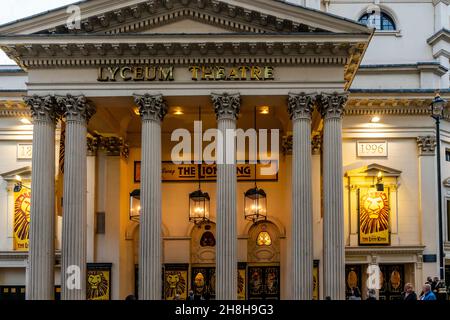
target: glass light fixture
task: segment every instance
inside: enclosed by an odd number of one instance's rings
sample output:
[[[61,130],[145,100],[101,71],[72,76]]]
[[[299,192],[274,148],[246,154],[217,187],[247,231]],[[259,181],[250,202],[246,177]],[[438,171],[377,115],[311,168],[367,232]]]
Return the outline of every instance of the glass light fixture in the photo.
[[[439,93],[436,93],[436,95],[431,104],[430,107],[432,115],[433,118],[438,119],[442,119],[444,116],[444,110],[447,103],[447,101],[442,98],[441,97]]]
[[[209,221],[210,211],[210,198],[208,193],[203,193],[200,189],[189,194],[190,209],[189,210],[189,221],[195,223],[193,224],[198,224]]]
[[[267,220],[267,196],[264,190],[257,187],[257,160],[254,167],[254,187],[246,191],[244,195],[244,211],[245,219],[253,221],[254,223],[260,220]],[[256,131],[258,132],[256,121],[256,115],[257,111],[255,106],[254,111],[254,126]],[[256,155],[258,152],[256,148]]]
[[[198,190],[193,192],[189,194],[189,221],[195,224],[200,224],[209,221],[210,211],[210,197],[208,193],[202,192],[201,187],[201,168],[202,164],[198,164],[197,171],[198,169]],[[201,107],[198,108],[199,121],[201,122]],[[202,143],[201,138],[202,134],[199,135],[200,139],[199,144],[201,147]],[[198,159],[202,159],[200,155]]]
[[[254,222],[261,220],[265,220],[267,217],[267,197],[265,191],[255,186],[255,188],[250,189],[245,193],[244,206],[244,210],[245,218]]]
[[[130,193],[130,209],[129,216],[130,220],[139,222],[141,210],[140,199],[140,189],[136,189]]]

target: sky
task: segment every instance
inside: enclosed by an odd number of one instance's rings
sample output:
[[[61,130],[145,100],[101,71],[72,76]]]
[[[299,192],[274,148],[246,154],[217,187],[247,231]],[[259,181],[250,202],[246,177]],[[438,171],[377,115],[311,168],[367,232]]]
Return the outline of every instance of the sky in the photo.
[[[69,4],[74,3],[79,1],[77,0],[0,0],[0,25],[19,19],[43,12],[52,9],[57,8]],[[15,64],[15,62],[11,60],[0,50],[0,65],[11,64]]]

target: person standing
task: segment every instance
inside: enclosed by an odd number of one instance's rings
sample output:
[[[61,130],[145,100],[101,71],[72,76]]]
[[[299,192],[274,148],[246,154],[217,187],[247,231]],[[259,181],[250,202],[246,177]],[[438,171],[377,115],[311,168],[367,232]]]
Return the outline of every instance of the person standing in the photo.
[[[368,296],[366,300],[377,300],[376,293],[377,292],[373,289],[369,289],[368,292]]]
[[[417,295],[414,291],[413,285],[411,283],[407,283],[404,288],[404,291],[401,296],[403,301],[417,301]]]
[[[421,300],[426,301],[436,300],[436,296],[435,295],[432,291],[431,289],[431,285],[427,283],[423,286],[423,291],[424,293],[421,299]]]

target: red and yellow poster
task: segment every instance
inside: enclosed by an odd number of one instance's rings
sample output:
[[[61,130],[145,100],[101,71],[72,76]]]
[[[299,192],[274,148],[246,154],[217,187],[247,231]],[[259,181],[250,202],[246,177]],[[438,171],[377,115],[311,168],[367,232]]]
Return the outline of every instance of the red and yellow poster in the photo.
[[[21,251],[28,251],[29,245],[30,212],[31,196],[31,191],[27,188],[23,186],[17,187],[14,191],[14,228],[13,237],[14,239],[13,244],[14,250]]]
[[[373,189],[359,189],[359,245],[390,245],[390,230],[389,226],[390,216],[390,209],[388,193],[381,191],[377,191]]]

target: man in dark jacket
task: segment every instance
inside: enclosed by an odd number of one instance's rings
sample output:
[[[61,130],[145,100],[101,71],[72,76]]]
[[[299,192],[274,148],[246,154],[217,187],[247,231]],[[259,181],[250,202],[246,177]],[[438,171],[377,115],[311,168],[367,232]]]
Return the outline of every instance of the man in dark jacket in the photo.
[[[415,292],[414,291],[413,285],[411,283],[407,283],[404,288],[404,292],[402,294],[402,300],[405,301],[417,301],[417,296]]]

